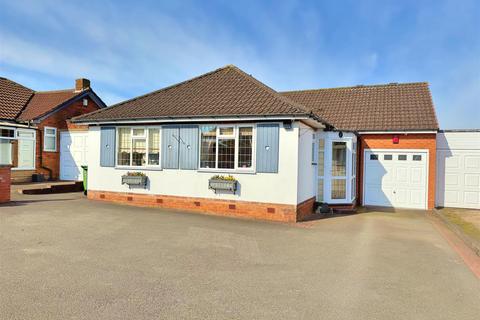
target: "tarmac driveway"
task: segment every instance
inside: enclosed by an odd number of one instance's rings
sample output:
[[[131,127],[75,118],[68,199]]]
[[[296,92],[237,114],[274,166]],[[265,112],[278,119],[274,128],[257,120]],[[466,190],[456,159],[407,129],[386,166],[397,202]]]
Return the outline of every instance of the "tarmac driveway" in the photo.
[[[152,209],[140,208],[88,201],[79,194],[22,196],[15,205],[0,206],[0,319],[158,319],[162,318],[277,319],[478,319],[480,312],[480,282],[422,213],[405,212],[399,213],[371,212],[294,225],[242,220]]]

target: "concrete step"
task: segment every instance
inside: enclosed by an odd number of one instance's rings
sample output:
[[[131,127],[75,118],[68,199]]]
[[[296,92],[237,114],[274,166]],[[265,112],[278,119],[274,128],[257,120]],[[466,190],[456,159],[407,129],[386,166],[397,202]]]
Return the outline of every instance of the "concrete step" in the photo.
[[[49,194],[62,193],[79,192],[83,191],[83,182],[79,181],[64,182],[43,183],[23,185],[16,185],[15,188],[18,193],[23,194],[29,194],[31,195],[36,194]]]

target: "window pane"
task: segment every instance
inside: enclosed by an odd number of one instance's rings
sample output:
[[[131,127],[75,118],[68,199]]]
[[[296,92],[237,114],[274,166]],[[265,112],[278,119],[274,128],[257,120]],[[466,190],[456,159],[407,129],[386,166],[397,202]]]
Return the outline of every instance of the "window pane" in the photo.
[[[357,165],[356,161],[357,159],[357,155],[356,153],[352,153],[352,176],[355,176],[356,175]]]
[[[10,142],[12,140],[0,139],[0,165],[11,165],[12,163],[12,156],[11,158],[12,152],[12,146]]]
[[[45,134],[48,135],[55,135],[55,129],[51,129],[47,128],[45,130]]]
[[[44,140],[45,146],[45,150],[55,150],[56,144],[56,138],[53,136],[45,136],[45,142]]]
[[[354,178],[352,179],[351,192],[351,197],[353,200],[356,196],[356,178]]]
[[[13,138],[14,136],[15,131],[12,129],[0,129],[0,136],[2,137],[6,137]]]
[[[407,160],[407,155],[398,155],[398,160],[403,161]]]
[[[33,132],[23,131],[17,131],[17,137],[20,138],[32,138],[32,139],[34,138],[34,134]]]
[[[238,164],[238,168],[248,168],[252,167],[252,155],[253,151],[252,148],[252,144],[253,128],[249,127],[240,127],[239,130],[239,141]]]
[[[200,168],[215,168],[216,154],[216,126],[201,126],[201,141],[200,164]]]
[[[334,199],[345,199],[346,197],[346,179],[336,179],[332,180],[332,185],[331,198]]]
[[[346,155],[347,153],[346,142],[333,142],[332,145],[332,176],[346,176]]]
[[[235,140],[233,139],[219,139],[218,142],[219,146],[218,153],[218,168],[230,169],[234,169],[235,149]]]
[[[142,138],[145,134],[145,130],[143,129],[133,129],[133,136],[142,136]]]
[[[374,154],[371,154],[370,156],[370,160],[378,160],[378,155]]]
[[[131,140],[131,129],[129,128],[120,128],[118,132],[119,132],[118,137],[119,137],[118,148],[118,165],[130,165]]]
[[[318,170],[318,176],[324,176],[324,139],[319,139],[319,143],[318,158],[318,164],[317,162]]]
[[[149,129],[148,134],[149,132],[148,143],[149,147],[148,160],[148,164],[151,165],[159,165],[159,161],[160,149],[159,145],[160,141],[159,133],[159,129]]]
[[[218,134],[222,135],[226,135],[230,136],[233,135],[234,129],[233,127],[220,127],[219,129],[220,133]]]
[[[388,154],[384,155],[384,160],[392,160],[393,156],[392,158],[392,155],[386,155]]]
[[[422,160],[422,156],[420,155],[413,155],[413,159],[411,160],[416,161],[421,161]]]
[[[144,166],[146,163],[146,140],[144,139],[134,139],[132,143],[132,166]]]
[[[317,201],[322,202],[323,202],[324,198],[324,180],[322,179],[318,179],[318,186]]]

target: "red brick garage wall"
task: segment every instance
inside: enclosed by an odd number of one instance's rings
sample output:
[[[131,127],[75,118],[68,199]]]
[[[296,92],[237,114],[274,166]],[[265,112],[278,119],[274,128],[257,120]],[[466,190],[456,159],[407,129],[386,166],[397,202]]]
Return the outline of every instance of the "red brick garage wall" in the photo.
[[[8,166],[0,165],[0,203],[10,202],[10,196],[11,174],[11,170],[10,166]]]
[[[436,161],[436,134],[397,134],[399,137],[399,143],[394,145],[393,140],[394,134],[367,134],[360,136],[359,164],[358,169],[359,176],[358,183],[358,193],[360,204],[363,202],[363,158],[365,149],[428,149],[429,153],[428,176],[428,209],[433,209],[435,205]]]

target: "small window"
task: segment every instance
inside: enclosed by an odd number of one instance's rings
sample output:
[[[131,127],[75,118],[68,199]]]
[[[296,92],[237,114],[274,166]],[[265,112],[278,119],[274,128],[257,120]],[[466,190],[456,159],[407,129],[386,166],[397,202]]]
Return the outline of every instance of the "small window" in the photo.
[[[370,156],[370,160],[378,160],[378,155],[374,154],[371,154]]]
[[[140,129],[134,128],[133,131],[133,136],[136,137],[144,137],[145,135],[145,129]]]
[[[232,136],[234,132],[234,128],[232,127],[220,127],[219,130],[219,135],[224,136]]]
[[[51,152],[56,152],[57,142],[57,128],[45,127],[44,132],[44,151]]]
[[[398,155],[398,159],[399,161],[403,161],[407,160],[407,155]]]
[[[15,136],[15,130],[13,129],[2,129],[4,128],[0,129],[0,137],[10,138],[14,138]]]
[[[422,159],[422,155],[413,155],[413,156],[412,160],[415,161],[421,161]]]
[[[384,160],[392,160],[393,156],[389,154],[385,154],[384,156]]]

